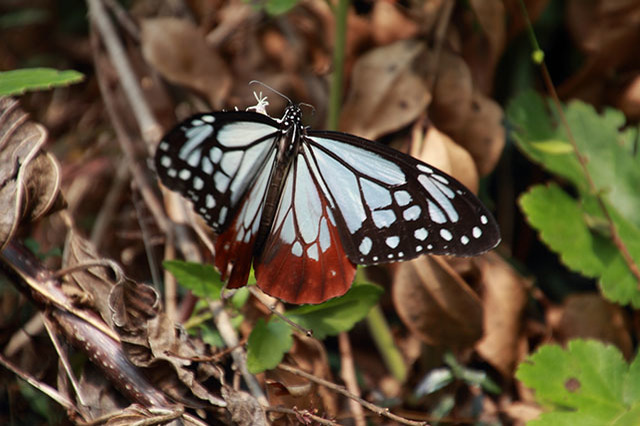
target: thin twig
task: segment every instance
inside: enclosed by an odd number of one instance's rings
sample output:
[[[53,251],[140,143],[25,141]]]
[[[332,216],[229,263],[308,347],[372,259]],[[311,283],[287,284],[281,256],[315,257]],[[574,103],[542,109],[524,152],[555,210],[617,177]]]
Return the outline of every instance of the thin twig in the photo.
[[[297,330],[309,337],[313,337],[313,330],[304,328],[290,319],[285,316],[275,308],[277,306],[266,302],[263,298],[263,293],[254,286],[249,286],[249,289],[253,296],[261,303],[268,308],[271,313]]]
[[[161,127],[155,119],[146,101],[137,77],[132,68],[123,46],[107,13],[101,0],[87,0],[89,14],[99,33],[113,64],[117,71],[123,88],[123,92],[131,107],[149,152],[153,152],[155,144],[162,135]]]
[[[360,396],[361,392],[357,382],[354,361],[348,334],[345,332],[341,332],[338,336],[339,347],[341,363],[341,370],[340,374],[342,379],[345,383],[348,390],[355,395]],[[363,408],[357,401],[350,399],[350,407],[353,414],[356,426],[366,426],[366,421]]]
[[[348,398],[355,400],[364,407],[378,415],[386,417],[399,423],[411,426],[427,426],[428,422],[410,420],[391,413],[388,408],[379,407],[353,394],[343,387],[315,376],[297,368],[286,364],[280,364],[278,368],[292,373],[308,379],[318,384],[326,387]]]
[[[256,378],[249,372],[246,362],[246,355],[243,348],[238,346],[238,340],[237,335],[231,324],[231,321],[227,312],[225,311],[224,306],[220,300],[210,302],[210,308],[214,315],[214,320],[218,331],[228,347],[235,347],[231,354],[238,369],[253,396],[258,400],[261,405],[265,407],[269,406],[268,401]]]
[[[129,35],[132,39],[139,43],[140,41],[140,31],[137,25],[131,17],[127,10],[116,0],[103,0],[106,6],[112,11],[114,16],[117,20],[120,25]]]
[[[98,83],[107,112],[117,136],[117,139],[123,152],[130,171],[137,186],[147,206],[154,217],[157,224],[163,232],[168,233],[169,224],[160,202],[155,195],[150,182],[146,174],[140,168],[136,160],[136,151],[133,143],[127,132],[118,112],[111,92],[102,72],[101,73],[100,67],[96,66],[96,74]],[[94,63],[98,66],[98,50],[99,48],[95,32],[91,30],[91,41],[93,46],[94,56]]]
[[[301,417],[304,419],[309,419],[323,425],[335,426],[339,426],[339,423],[316,415],[312,413],[308,410],[304,410],[292,409],[284,407],[278,406],[271,406],[266,409],[267,411],[276,412],[293,415],[297,417]]]

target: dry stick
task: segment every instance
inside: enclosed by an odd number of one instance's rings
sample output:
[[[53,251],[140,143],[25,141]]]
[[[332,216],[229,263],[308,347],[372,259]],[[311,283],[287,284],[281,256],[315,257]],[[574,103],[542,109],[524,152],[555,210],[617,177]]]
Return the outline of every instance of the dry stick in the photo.
[[[391,413],[388,408],[381,408],[353,394],[343,387],[315,376],[297,368],[286,364],[280,364],[278,368],[300,376],[326,387],[346,397],[354,400],[369,410],[380,416],[386,417],[399,423],[411,426],[428,426],[428,422],[416,421],[410,420]]]
[[[112,11],[114,16],[117,20],[120,25],[129,35],[132,39],[139,43],[140,41],[140,31],[137,25],[134,21],[129,14],[118,1],[114,0],[103,0],[106,6]]]
[[[123,46],[103,5],[101,0],[87,0],[89,12],[91,19],[95,24],[105,45],[106,49],[119,76],[123,89],[124,94],[130,104],[144,140],[146,142],[148,151],[151,153],[155,144],[160,138],[162,134],[161,126],[156,121],[145,99],[144,94],[140,86],[134,73]]]
[[[614,243],[621,253],[630,271],[634,276],[637,282],[638,287],[640,288],[640,270],[628,250],[625,244],[621,239],[615,224],[592,178],[587,166],[587,161],[581,153],[567,120],[545,63],[541,62],[541,69],[544,81],[548,91],[552,94],[552,98],[555,104],[562,123],[566,130],[569,141],[585,175],[590,189],[596,199],[598,204],[606,219]]]
[[[345,332],[341,332],[338,336],[339,347],[341,359],[341,377],[345,383],[348,390],[355,395],[360,396],[361,392],[357,383],[355,371],[355,367],[348,334]],[[366,426],[366,421],[363,407],[356,401],[352,399],[350,401],[350,407],[353,413],[356,426]]]
[[[224,310],[224,306],[220,300],[210,302],[209,306],[213,313],[216,326],[227,347],[236,347],[231,353],[233,359],[235,364],[239,370],[252,395],[257,399],[262,406],[268,407],[269,403],[260,385],[255,377],[248,370],[245,353],[242,347],[238,346],[238,340],[237,335],[231,323],[228,313]]]
[[[141,194],[160,229],[166,233],[169,229],[169,225],[160,202],[156,197],[147,176],[140,168],[136,160],[135,148],[133,142],[129,136],[119,115],[112,95],[101,71],[97,67],[96,72],[97,79],[104,103],[111,122],[116,133],[119,144],[123,152],[130,171],[137,186]],[[97,38],[94,36],[95,32],[91,31],[94,54],[94,63],[98,64],[97,57],[99,48]]]
[[[332,426],[339,426],[339,423],[316,415],[312,413],[308,410],[300,410],[277,406],[278,407],[271,407],[267,408],[267,411],[276,412],[298,416],[304,418],[308,418],[320,424]]]

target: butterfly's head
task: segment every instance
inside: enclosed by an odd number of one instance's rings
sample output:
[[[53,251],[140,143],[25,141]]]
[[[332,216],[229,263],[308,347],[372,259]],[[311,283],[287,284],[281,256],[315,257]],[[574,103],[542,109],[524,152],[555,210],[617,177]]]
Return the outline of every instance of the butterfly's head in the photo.
[[[281,123],[284,129],[287,129],[300,126],[301,120],[301,110],[299,105],[294,104],[290,104],[286,109],[284,114],[281,119]]]

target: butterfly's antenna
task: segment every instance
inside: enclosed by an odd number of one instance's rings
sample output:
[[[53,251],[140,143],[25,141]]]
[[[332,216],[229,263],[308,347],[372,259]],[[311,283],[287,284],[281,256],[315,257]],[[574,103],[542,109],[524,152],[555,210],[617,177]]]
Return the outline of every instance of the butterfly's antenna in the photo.
[[[316,110],[314,106],[310,104],[306,103],[300,103],[299,106],[305,106],[310,108],[312,112],[312,115],[315,115]]]
[[[268,85],[267,84],[257,80],[253,80],[249,82],[249,85],[254,84],[259,84],[279,95],[281,96],[289,102],[289,104],[293,104],[293,103],[290,98],[289,98],[279,91]]]

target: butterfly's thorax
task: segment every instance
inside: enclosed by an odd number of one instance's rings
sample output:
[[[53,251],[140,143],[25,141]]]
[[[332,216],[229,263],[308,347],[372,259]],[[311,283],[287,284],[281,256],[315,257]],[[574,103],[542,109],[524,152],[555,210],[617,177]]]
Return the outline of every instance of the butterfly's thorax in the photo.
[[[286,109],[284,117],[281,120],[281,125],[278,139],[276,143],[277,148],[276,159],[276,163],[271,172],[269,180],[266,198],[254,247],[254,254],[258,256],[271,229],[283,188],[283,184],[299,148],[300,134],[302,130],[301,121],[301,113],[300,108],[296,105],[291,105]]]

